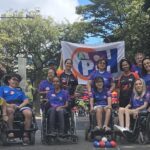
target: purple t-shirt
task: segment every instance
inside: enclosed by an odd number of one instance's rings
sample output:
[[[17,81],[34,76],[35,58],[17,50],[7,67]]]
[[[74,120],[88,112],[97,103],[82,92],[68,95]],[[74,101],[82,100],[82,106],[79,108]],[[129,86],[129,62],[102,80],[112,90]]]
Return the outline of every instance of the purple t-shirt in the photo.
[[[110,73],[106,71],[101,73],[101,72],[98,71],[100,70],[97,70],[93,72],[92,73],[89,80],[92,80],[92,87],[93,85],[93,81],[95,78],[100,76],[101,77],[104,79],[104,84],[105,88],[110,89],[112,81],[112,77],[111,73]]]
[[[48,100],[51,106],[53,107],[64,106],[67,100],[68,101],[69,100],[69,96],[68,91],[64,90],[60,90],[57,94],[53,89],[52,91],[50,91],[47,95]]]
[[[143,97],[138,98],[134,98],[134,94],[132,97],[130,102],[131,104],[131,108],[134,109],[135,109],[145,104],[143,103],[145,102],[149,102],[150,100],[149,101],[150,96],[149,93],[145,93]]]
[[[147,89],[147,90],[150,94],[150,74],[148,74],[142,77],[145,82]]]
[[[111,97],[110,91],[109,93],[108,90],[104,89],[102,91],[92,90],[92,97],[94,100],[94,106],[99,106],[97,105],[106,106],[108,105],[108,97]]]
[[[54,89],[53,83],[48,81],[49,80],[45,80],[41,81],[38,88],[39,92],[44,91],[49,91]]]
[[[133,64],[131,68],[131,71],[137,73],[141,78],[142,74],[142,68],[141,68],[138,66],[134,64]]]

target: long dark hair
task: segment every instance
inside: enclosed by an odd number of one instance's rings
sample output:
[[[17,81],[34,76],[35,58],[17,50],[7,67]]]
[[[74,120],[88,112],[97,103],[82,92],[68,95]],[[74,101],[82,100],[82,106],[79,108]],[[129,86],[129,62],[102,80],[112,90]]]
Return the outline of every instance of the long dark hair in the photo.
[[[150,57],[145,57],[142,61],[142,75],[146,75],[147,74],[147,70],[145,69],[144,64],[143,64],[146,59],[150,60]]]
[[[123,71],[124,71],[122,67],[122,63],[125,62],[126,62],[130,65],[129,66],[130,71],[132,66],[131,63],[128,59],[124,58],[122,60],[121,58],[120,65],[120,70]]]
[[[97,91],[96,83],[99,81],[102,81],[103,83],[103,89],[104,87],[104,79],[101,77],[99,76],[95,78],[93,82],[93,87],[94,91]]]

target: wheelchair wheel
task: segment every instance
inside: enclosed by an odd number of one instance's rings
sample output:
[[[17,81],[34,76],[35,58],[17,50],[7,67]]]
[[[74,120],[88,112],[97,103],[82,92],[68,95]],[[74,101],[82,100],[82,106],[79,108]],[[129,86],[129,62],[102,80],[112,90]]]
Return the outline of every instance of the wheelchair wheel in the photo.
[[[41,134],[41,140],[42,144],[46,144],[46,126],[44,121],[42,121]]]
[[[148,137],[149,142],[150,140],[150,113],[148,113],[146,124],[146,133]]]
[[[7,138],[7,131],[5,131],[9,128],[8,127],[6,122],[2,122],[0,126],[1,130],[0,137],[1,144],[4,146],[7,146],[8,145]]]
[[[144,133],[140,131],[138,138],[138,143],[141,144],[146,144],[148,141],[148,136]]]
[[[35,144],[35,132],[31,132],[30,135],[30,144],[33,145]]]

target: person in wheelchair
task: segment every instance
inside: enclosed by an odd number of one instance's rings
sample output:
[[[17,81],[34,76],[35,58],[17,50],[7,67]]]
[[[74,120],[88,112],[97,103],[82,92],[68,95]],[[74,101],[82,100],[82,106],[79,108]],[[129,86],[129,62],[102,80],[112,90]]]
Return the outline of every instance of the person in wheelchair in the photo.
[[[16,111],[17,110],[23,113],[25,119],[24,122],[24,129],[25,131],[29,130],[31,126],[32,116],[32,112],[31,108],[27,106],[29,104],[29,100],[28,99],[25,95],[23,91],[19,88],[19,84],[22,79],[20,75],[18,74],[12,74],[5,77],[4,81],[6,85],[7,86],[1,86],[0,89],[0,98],[4,100],[7,104],[7,108],[8,122],[7,120],[9,130],[12,131],[13,131],[13,127],[14,115]],[[24,132],[23,135],[23,144],[26,144],[26,146],[29,142],[28,132]],[[13,140],[15,137],[13,132],[11,132],[8,134],[8,138],[11,140]]]
[[[111,113],[111,95],[107,89],[105,88],[104,87],[104,81],[102,77],[96,77],[94,80],[93,88],[92,91],[92,95],[90,99],[90,110],[91,112],[95,111],[96,112],[96,116],[97,126],[96,125],[95,130],[105,129],[103,130],[107,131],[110,130],[109,124]],[[105,114],[104,125],[102,125],[102,121],[103,111]]]
[[[147,91],[146,90],[146,86],[144,80],[141,78],[140,78],[136,80],[133,87],[133,92],[130,102],[124,109],[124,114],[120,113],[119,116],[119,120],[120,126],[116,125],[115,126],[115,127],[124,132],[125,131],[133,132],[130,129],[130,119],[132,115],[134,119],[135,118],[138,117],[138,114],[143,111],[146,111],[146,109],[148,105],[149,95]]]
[[[68,108],[68,104],[69,96],[68,91],[61,89],[60,79],[58,77],[54,77],[53,80],[53,84],[55,88],[55,89],[51,91],[47,94],[47,98],[50,105],[48,112],[49,120],[49,133],[55,135],[55,131],[56,127],[55,128],[56,122],[56,121],[58,118],[58,124],[59,122],[58,127],[59,135],[63,135],[64,134],[65,124],[64,117],[66,110],[67,106]],[[55,118],[57,117],[57,119]]]

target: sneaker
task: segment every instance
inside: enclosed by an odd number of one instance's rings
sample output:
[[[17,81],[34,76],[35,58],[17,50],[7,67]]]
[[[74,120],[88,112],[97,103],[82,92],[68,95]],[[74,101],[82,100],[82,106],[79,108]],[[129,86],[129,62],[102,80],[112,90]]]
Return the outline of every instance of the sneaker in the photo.
[[[126,131],[126,128],[116,125],[114,125],[114,129],[121,131],[121,132]]]
[[[103,128],[98,127],[100,126],[95,126],[94,131],[98,131],[102,129]]]
[[[132,129],[131,131],[128,127],[124,128],[127,129],[122,132],[128,132],[132,133]]]

